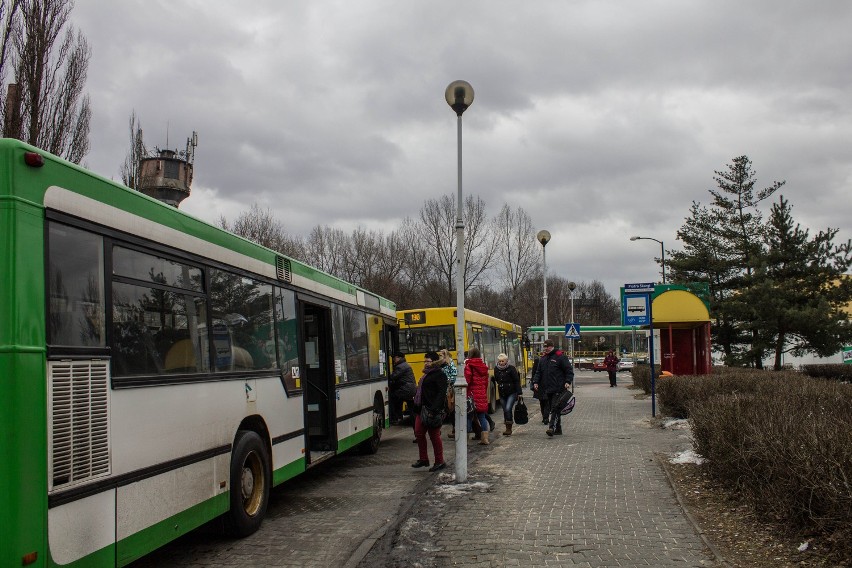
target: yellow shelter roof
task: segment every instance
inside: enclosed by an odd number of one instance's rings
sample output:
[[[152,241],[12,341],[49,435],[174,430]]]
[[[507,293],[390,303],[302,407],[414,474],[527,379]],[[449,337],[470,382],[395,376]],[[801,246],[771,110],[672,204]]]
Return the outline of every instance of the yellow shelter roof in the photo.
[[[703,301],[693,293],[683,290],[667,290],[653,298],[652,310],[653,322],[655,326],[664,324],[676,327],[693,327],[710,321],[709,311]]]

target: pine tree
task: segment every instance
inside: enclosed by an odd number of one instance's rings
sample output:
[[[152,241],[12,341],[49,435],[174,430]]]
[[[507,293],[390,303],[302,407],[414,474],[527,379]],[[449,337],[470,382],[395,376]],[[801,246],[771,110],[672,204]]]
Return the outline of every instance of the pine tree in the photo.
[[[774,367],[777,371],[782,365],[782,354],[789,352],[800,355],[811,352],[821,356],[827,356],[835,353],[852,339],[852,331],[843,308],[852,300],[852,279],[845,275],[852,264],[852,241],[834,247],[833,240],[839,230],[829,228],[810,239],[809,232],[794,221],[789,202],[780,196],[778,203],[773,205],[766,227],[766,253],[756,269],[752,286],[741,295],[741,303],[748,307],[754,327],[760,331],[753,347],[754,352],[774,351]]]
[[[756,175],[747,156],[740,156],[733,159],[725,171],[716,171],[714,179],[718,189],[709,190],[713,199],[709,207],[694,203],[684,225],[678,230],[678,239],[684,242],[684,250],[672,252],[669,264],[675,282],[707,281],[711,286],[711,313],[716,322],[712,328],[713,342],[723,352],[726,364],[734,365],[745,364],[761,367],[765,350],[758,340],[759,331],[752,322],[748,304],[743,301],[743,292],[750,288],[754,280],[754,269],[763,258],[764,226],[758,205],[785,184],[777,181],[768,187],[755,191]]]

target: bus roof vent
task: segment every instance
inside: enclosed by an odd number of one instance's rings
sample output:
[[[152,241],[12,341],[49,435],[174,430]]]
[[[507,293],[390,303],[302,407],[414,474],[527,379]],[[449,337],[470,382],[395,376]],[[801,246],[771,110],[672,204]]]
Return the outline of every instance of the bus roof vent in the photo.
[[[80,361],[51,361],[48,368],[49,378],[50,423],[49,462],[50,489],[54,490],[80,484],[110,474],[109,395],[109,383],[108,360]]]
[[[291,263],[290,259],[285,258],[281,256],[276,256],[276,266],[277,276],[278,280],[286,282],[291,284]]]

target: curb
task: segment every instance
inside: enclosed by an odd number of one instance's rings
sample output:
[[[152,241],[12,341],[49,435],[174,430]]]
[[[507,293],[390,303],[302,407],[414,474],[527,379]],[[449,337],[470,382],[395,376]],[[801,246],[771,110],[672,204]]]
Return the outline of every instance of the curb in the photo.
[[[669,484],[684,515],[705,546],[710,550],[717,562],[726,567],[733,567],[734,565],[728,562],[721,553],[716,546],[712,544],[706,536],[702,528],[688,510],[683,499],[676,486],[668,470],[663,463],[665,456],[658,453],[654,455],[658,462],[658,464],[663,471]]]

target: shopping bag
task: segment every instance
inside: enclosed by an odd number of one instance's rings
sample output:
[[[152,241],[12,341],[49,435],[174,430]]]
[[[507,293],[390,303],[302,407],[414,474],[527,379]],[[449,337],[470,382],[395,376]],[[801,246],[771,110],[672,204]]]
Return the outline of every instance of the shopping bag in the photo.
[[[524,402],[522,397],[519,397],[514,409],[513,417],[516,424],[524,424],[528,423],[529,419],[528,414],[528,410]]]

